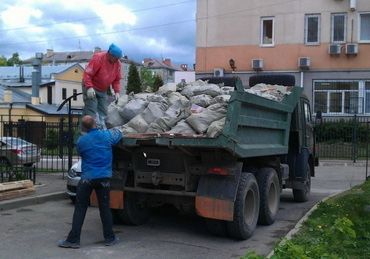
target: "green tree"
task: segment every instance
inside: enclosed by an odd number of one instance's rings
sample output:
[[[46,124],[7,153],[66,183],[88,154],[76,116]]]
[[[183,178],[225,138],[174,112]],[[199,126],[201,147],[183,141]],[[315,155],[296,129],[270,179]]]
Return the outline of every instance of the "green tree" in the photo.
[[[163,84],[164,84],[162,79],[160,75],[155,75],[154,78],[153,86],[152,87],[152,91],[154,92],[158,91],[159,87],[163,86]]]
[[[7,66],[7,60],[5,56],[1,55],[0,58],[0,66]]]
[[[137,93],[141,92],[141,82],[137,68],[134,64],[130,64],[129,68],[128,81],[127,88],[127,92],[128,94],[132,92]]]
[[[147,68],[143,67],[140,71],[140,76],[143,88],[146,89],[152,89],[153,83],[154,83],[154,79],[153,72]]]
[[[10,66],[14,66],[16,64],[18,65],[22,63],[21,59],[19,57],[19,53],[15,52],[17,53],[13,53],[12,57],[7,60],[7,65]]]

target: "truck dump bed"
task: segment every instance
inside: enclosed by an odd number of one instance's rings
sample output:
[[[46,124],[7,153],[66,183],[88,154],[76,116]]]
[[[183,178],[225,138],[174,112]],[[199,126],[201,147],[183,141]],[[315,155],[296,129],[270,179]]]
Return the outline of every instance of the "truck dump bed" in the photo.
[[[239,79],[235,84],[236,91],[233,92],[229,101],[225,125],[220,135],[214,138],[209,138],[199,135],[188,136],[184,135],[163,133],[164,134],[129,134],[120,142],[120,147],[128,149],[143,145],[199,148],[220,149],[224,149],[238,157],[243,158],[284,154],[288,153],[288,146],[291,115],[299,100],[303,89],[299,87],[293,87],[290,89],[291,93],[285,96],[281,102],[273,101],[245,91]]]

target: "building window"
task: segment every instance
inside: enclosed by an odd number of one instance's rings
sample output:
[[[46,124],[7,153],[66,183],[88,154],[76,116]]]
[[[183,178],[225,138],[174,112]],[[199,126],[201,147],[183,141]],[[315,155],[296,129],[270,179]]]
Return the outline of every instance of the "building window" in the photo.
[[[314,81],[314,111],[316,112],[320,111],[324,114],[360,114],[364,113],[363,108],[364,96],[360,81]],[[370,83],[369,85],[369,113],[370,111]]]
[[[360,17],[359,20],[360,25],[359,27],[360,31],[359,34],[360,38],[360,42],[365,42],[370,43],[370,13],[363,13],[358,16]]]
[[[261,19],[261,37],[260,42],[262,46],[274,46],[274,18],[272,17],[266,17]]]
[[[67,89],[66,88],[62,88],[62,98],[63,100],[67,98]]]
[[[320,40],[320,15],[316,14],[305,15],[305,44],[310,45],[312,45],[319,44]]]
[[[332,14],[331,21],[331,41],[334,43],[342,43],[346,41],[346,37],[345,39],[346,33],[346,14]]]
[[[77,99],[77,90],[75,89],[73,89],[73,100],[76,101]]]

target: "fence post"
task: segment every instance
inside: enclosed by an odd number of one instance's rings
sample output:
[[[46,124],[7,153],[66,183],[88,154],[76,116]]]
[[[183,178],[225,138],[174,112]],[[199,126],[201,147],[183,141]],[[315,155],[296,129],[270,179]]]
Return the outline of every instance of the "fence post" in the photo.
[[[354,122],[352,130],[352,159],[354,163],[356,163],[357,153],[357,121],[357,116],[355,113],[353,121]]]
[[[368,120],[366,124],[367,125],[366,128],[366,180],[368,180],[369,179],[368,174],[368,165],[369,149],[369,140],[368,136],[369,132],[369,123],[370,123]]]

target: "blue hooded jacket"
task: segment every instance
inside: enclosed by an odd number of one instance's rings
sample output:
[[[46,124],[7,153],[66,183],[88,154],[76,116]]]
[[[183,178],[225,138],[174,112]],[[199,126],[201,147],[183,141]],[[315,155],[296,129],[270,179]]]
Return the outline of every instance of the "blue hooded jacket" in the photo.
[[[88,133],[80,137],[77,142],[77,150],[80,155],[82,159],[82,170],[81,179],[86,179],[109,178],[112,176],[112,146],[118,143],[122,138],[122,134],[119,130],[115,129],[105,130],[91,129]]]

